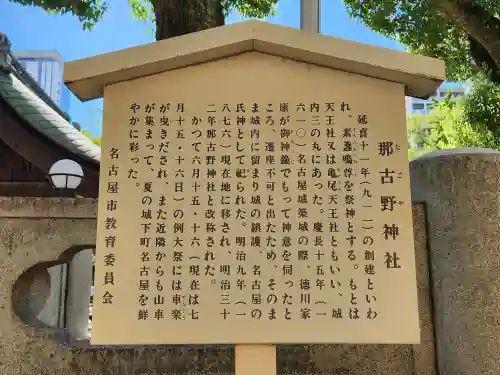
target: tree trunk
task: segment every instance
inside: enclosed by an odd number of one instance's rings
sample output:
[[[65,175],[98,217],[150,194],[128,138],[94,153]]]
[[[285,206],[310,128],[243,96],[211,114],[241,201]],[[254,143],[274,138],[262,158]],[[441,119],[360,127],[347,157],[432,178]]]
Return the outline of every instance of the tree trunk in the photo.
[[[224,25],[224,18],[221,0],[150,0],[153,6],[156,24],[156,40],[161,40],[211,28]]]
[[[477,64],[482,67],[486,66],[490,71],[490,78],[497,83],[500,83],[500,20],[479,5],[475,4],[469,0],[428,0],[429,6],[435,6],[453,23],[464,31],[469,37],[471,48],[471,54]]]

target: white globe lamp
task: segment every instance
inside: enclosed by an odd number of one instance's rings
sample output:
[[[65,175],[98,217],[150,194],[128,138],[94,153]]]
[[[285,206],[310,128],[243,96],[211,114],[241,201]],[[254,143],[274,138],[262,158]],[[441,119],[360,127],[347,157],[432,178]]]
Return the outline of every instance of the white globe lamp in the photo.
[[[83,179],[84,175],[82,167],[74,161],[69,159],[60,160],[53,164],[48,173],[48,178],[54,188],[61,190],[76,190],[81,183]]]

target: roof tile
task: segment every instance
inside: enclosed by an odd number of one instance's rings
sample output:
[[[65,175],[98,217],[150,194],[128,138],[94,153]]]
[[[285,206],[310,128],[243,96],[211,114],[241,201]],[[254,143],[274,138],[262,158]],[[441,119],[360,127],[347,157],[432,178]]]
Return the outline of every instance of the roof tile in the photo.
[[[100,161],[101,149],[83,134],[67,121],[35,94],[17,78],[14,74],[10,73],[0,72],[0,96],[22,117],[38,131],[69,151],[92,161],[99,163]]]

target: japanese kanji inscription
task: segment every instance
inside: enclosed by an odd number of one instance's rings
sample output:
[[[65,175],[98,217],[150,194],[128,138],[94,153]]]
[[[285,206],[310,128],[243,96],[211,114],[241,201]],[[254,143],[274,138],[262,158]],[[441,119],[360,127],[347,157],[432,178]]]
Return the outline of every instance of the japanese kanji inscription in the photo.
[[[97,344],[339,343],[418,343],[419,333],[403,85],[255,53],[243,55],[109,86],[105,92],[104,123],[92,343]]]

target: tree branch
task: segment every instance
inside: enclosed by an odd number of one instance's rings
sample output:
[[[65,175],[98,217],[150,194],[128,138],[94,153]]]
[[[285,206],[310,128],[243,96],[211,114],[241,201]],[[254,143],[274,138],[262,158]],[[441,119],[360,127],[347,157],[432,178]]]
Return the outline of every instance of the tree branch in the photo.
[[[473,4],[470,0],[427,0],[430,6],[434,5],[453,23],[459,27],[482,46],[489,54],[495,63],[498,70],[500,70],[500,20],[493,16],[487,11],[477,4]]]

